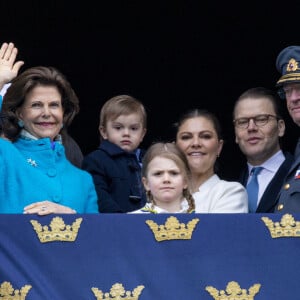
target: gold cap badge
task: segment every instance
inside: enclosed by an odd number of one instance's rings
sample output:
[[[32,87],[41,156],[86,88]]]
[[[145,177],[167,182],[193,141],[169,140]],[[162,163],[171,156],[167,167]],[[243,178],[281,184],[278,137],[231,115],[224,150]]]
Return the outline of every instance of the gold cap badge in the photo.
[[[298,62],[293,58],[291,59],[290,59],[287,65],[286,71],[287,70],[289,72],[296,71],[298,68]]]

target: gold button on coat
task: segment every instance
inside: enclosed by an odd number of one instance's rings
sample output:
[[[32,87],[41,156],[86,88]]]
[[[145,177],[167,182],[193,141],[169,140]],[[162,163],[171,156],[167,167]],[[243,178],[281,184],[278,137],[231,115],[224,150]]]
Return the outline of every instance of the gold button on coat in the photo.
[[[289,185],[288,183],[284,185],[284,189],[286,190],[290,188],[290,183]]]
[[[279,207],[276,209],[281,210],[282,210],[284,206],[285,205],[281,204],[277,206]]]

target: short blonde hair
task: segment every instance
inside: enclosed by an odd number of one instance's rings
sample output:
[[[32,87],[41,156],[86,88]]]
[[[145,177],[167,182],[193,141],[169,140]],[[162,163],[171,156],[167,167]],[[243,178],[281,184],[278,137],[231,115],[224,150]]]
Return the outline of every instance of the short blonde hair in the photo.
[[[101,109],[100,114],[99,128],[104,128],[107,124],[108,120],[113,120],[117,118],[121,115],[128,115],[134,113],[140,114],[143,127],[146,128],[147,126],[147,114],[144,105],[140,101],[133,97],[129,95],[118,95],[107,100]]]

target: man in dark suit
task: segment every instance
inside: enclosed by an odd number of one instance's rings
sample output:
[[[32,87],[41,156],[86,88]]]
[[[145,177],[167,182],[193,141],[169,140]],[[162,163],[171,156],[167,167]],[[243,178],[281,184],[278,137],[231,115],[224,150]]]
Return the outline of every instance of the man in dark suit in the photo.
[[[277,196],[283,183],[284,178],[288,171],[293,161],[293,156],[289,153],[285,153],[281,150],[280,143],[280,138],[285,134],[285,123],[280,114],[280,101],[277,94],[270,90],[262,87],[256,87],[245,91],[237,100],[235,104],[233,114],[236,142],[247,160],[247,167],[241,172],[239,180],[245,187],[252,179],[254,167],[262,167],[260,172],[257,177],[258,183],[258,194],[253,205],[250,201],[251,196],[249,192],[249,212],[255,213],[273,213],[275,208]]]
[[[288,46],[281,51],[278,56],[276,62],[276,68],[281,74],[281,76],[277,82],[276,85],[279,94],[281,98],[286,100],[286,105],[289,113],[293,121],[300,127],[300,67],[299,69],[300,61],[300,46]],[[300,213],[300,141],[299,139],[294,156],[294,161],[286,176],[278,197],[278,201],[275,212],[284,213]]]

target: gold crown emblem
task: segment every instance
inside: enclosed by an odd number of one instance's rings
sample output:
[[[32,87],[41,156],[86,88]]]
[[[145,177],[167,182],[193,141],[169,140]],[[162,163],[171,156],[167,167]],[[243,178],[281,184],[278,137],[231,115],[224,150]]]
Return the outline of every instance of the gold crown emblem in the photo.
[[[293,58],[289,60],[286,70],[290,72],[292,71],[296,71],[298,68],[298,62]]]
[[[143,284],[138,286],[131,292],[132,291],[126,291],[121,283],[115,283],[111,288],[109,293],[104,293],[100,290],[97,288],[93,287],[92,290],[97,300],[113,299],[118,300],[136,300],[140,297],[141,292],[144,288]]]
[[[220,291],[215,288],[211,286],[207,286],[206,289],[212,297],[216,300],[253,300],[255,295],[258,293],[261,285],[259,284],[255,284],[251,287],[250,287],[248,291],[245,289],[241,289],[240,285],[236,282],[232,281],[227,284],[226,290],[227,291],[221,290]]]
[[[268,228],[270,232],[272,238],[289,237],[300,237],[300,223],[299,221],[295,221],[293,216],[289,214],[284,214],[286,215],[283,215],[280,222],[274,222],[270,219],[267,217],[262,217],[262,219],[265,224]]]
[[[75,241],[76,238],[82,221],[82,218],[79,218],[74,221],[72,225],[66,225],[61,217],[54,217],[51,222],[50,225],[50,231],[47,225],[43,226],[38,222],[36,220],[32,220],[30,221],[39,238],[40,242],[44,243],[46,242],[61,241],[65,241],[70,242]]]
[[[31,286],[30,285],[26,285],[19,290],[17,288],[15,291],[10,282],[4,281],[0,286],[0,298],[4,300],[22,300],[26,299],[26,296],[29,291],[31,288]]]
[[[192,234],[195,227],[199,220],[200,219],[196,218],[188,222],[187,225],[183,223],[179,223],[178,219],[176,217],[172,216],[170,217],[169,217],[164,225],[159,225],[154,222],[155,221],[150,220],[146,220],[146,222],[150,228],[153,232],[154,236],[157,241],[173,240],[177,240],[181,239],[182,240],[191,239]]]

